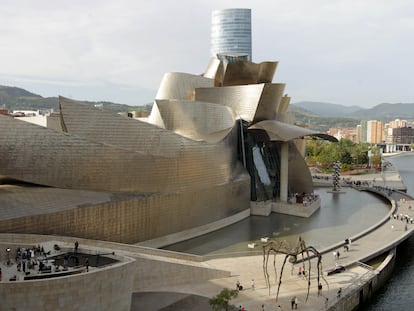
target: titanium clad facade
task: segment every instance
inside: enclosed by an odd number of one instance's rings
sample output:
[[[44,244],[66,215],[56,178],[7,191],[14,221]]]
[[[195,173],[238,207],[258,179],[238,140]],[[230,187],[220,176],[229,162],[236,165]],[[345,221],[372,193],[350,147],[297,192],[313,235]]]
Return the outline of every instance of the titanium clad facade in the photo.
[[[199,141],[205,141],[211,143],[216,143],[225,138],[231,132],[235,125],[235,117],[233,111],[229,108],[225,106],[210,103],[190,101],[164,100],[156,100],[153,107],[154,116],[156,110],[159,117],[152,120],[160,126],[173,132],[188,138]],[[205,118],[206,114],[210,117]]]
[[[230,107],[241,119],[250,122],[255,122],[267,119],[275,119],[277,108],[283,95],[285,84],[273,84],[267,83],[265,84],[253,84],[249,85],[233,86],[214,88],[197,88],[195,91],[195,100],[200,101],[213,102]]]
[[[291,141],[305,135],[327,138],[322,134],[277,121],[282,119],[290,99],[284,95],[285,84],[271,83],[277,62],[254,63],[243,61],[231,63],[213,61],[208,68],[208,77],[182,73],[171,73],[164,75],[148,121],[135,120],[94,107],[86,103],[59,97],[60,116],[50,121],[52,129],[31,124],[6,116],[0,116],[0,175],[42,186],[49,186],[48,191],[67,189],[74,191],[98,191],[104,193],[95,200],[85,198],[84,202],[63,203],[61,207],[34,214],[30,212],[3,219],[0,212],[0,231],[12,232],[66,235],[130,243],[146,241],[209,225],[227,218],[235,219],[249,211],[250,201],[262,201],[278,198],[280,183],[280,142],[290,141],[289,171],[289,189],[296,192],[312,192],[312,181],[303,158]],[[51,195],[42,200],[34,200],[33,204],[54,205]],[[264,185],[258,175],[263,173],[268,174],[270,182]],[[266,167],[258,169],[256,160],[261,159]],[[5,200],[14,201],[11,196]]]
[[[246,9],[237,8],[233,9],[214,10],[212,14],[211,37],[211,56],[217,57],[217,54],[235,54],[248,55],[248,60],[252,60],[252,42],[251,19],[251,9]]]
[[[175,99],[190,100],[194,100],[194,89],[198,87],[214,87],[214,79],[209,78],[185,73],[166,73],[163,77],[155,99]]]
[[[61,188],[109,191],[129,191],[147,193],[182,191],[187,188],[197,189],[219,184],[225,184],[235,177],[233,173],[238,164],[236,160],[235,149],[237,130],[233,129],[226,138],[217,144],[192,141],[187,145],[185,138],[178,140],[173,144],[162,136],[156,136],[155,144],[161,147],[165,145],[170,146],[172,151],[167,156],[163,156],[129,150],[112,144],[107,144],[92,135],[96,132],[91,127],[88,140],[80,137],[76,128],[72,130],[73,135],[57,132],[7,117],[1,116],[0,129],[5,134],[0,137],[0,151],[4,159],[1,164],[1,171],[3,175],[27,182]],[[116,141],[116,135],[123,130],[112,133],[108,132],[108,141]],[[108,120],[102,119],[102,123],[106,121],[109,130],[111,125]],[[122,122],[117,124],[118,128],[122,128]],[[140,129],[138,125],[136,130],[137,136]]]

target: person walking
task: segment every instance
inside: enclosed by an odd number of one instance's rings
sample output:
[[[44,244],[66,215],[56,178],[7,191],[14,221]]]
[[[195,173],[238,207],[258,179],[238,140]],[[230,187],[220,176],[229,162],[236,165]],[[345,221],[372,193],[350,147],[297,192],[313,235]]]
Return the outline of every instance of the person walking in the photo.
[[[74,253],[77,254],[78,249],[79,245],[78,241],[75,241],[74,249]]]
[[[255,283],[253,278],[251,281],[251,286],[252,290],[255,290]]]
[[[295,304],[296,296],[293,296],[291,299],[291,309],[294,309]]]

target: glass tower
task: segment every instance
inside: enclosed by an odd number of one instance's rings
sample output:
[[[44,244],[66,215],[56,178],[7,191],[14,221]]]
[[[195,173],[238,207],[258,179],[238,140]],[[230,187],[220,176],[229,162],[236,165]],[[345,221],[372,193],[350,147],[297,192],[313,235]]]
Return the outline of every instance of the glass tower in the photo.
[[[237,8],[233,9],[215,10],[212,14],[211,39],[211,55],[215,57],[219,54],[226,54],[238,56],[247,55],[248,60],[252,61],[252,47],[251,24],[251,9],[246,9]]]

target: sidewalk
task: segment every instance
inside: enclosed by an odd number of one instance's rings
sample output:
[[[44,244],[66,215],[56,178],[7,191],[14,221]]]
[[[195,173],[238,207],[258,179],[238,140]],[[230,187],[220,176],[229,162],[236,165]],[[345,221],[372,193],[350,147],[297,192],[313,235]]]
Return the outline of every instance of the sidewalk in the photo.
[[[352,242],[347,252],[343,249],[344,241],[338,241],[338,243],[320,251],[322,255],[322,264],[323,276],[328,284],[321,280],[323,286],[322,295],[318,297],[316,259],[311,260],[311,275],[309,296],[307,302],[308,280],[298,274],[300,263],[293,265],[287,261],[284,267],[283,275],[277,302],[276,297],[280,274],[285,255],[272,255],[268,257],[267,269],[271,285],[270,289],[267,287],[264,274],[264,255],[212,259],[205,262],[215,268],[230,271],[232,277],[212,280],[202,284],[191,284],[175,289],[179,291],[188,292],[204,296],[211,297],[217,294],[224,288],[235,289],[237,280],[245,287],[231,303],[236,306],[242,306],[247,310],[261,310],[261,305],[265,304],[265,310],[275,310],[279,304],[283,310],[291,310],[291,297],[296,296],[299,300],[298,310],[325,310],[337,302],[337,290],[342,287],[342,297],[346,295],[354,284],[365,281],[376,272],[370,267],[361,263],[367,261],[394,248],[411,235],[414,229],[414,224],[407,224],[407,231],[405,230],[406,222],[394,219],[392,215],[396,213],[410,216],[414,218],[414,211],[408,206],[414,207],[414,201],[408,201],[401,199],[408,197],[404,194],[399,192],[393,192],[391,197],[396,203],[384,220],[354,237],[349,237]],[[352,180],[370,181],[371,189],[386,195],[389,194],[389,188],[404,186],[397,171],[392,171],[384,174],[387,187],[383,187],[384,179],[377,179],[380,174],[352,176]],[[346,270],[341,273],[327,276],[326,271],[332,268],[337,264],[345,266]],[[334,250],[340,252],[339,258],[335,259],[333,255]],[[274,257],[275,259],[276,275],[273,265]],[[254,289],[250,286],[254,279]]]

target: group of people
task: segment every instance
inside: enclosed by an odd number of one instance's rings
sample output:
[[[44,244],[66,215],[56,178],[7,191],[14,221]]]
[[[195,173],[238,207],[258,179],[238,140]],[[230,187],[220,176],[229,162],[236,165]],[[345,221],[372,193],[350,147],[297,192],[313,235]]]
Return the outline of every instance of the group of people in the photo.
[[[406,213],[405,215],[401,213],[399,214],[393,214],[393,216],[392,216],[394,220],[400,220],[404,222],[404,220],[407,224],[411,223],[409,224],[414,224],[414,219],[408,215]]]

